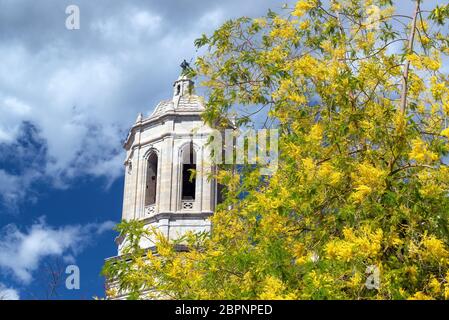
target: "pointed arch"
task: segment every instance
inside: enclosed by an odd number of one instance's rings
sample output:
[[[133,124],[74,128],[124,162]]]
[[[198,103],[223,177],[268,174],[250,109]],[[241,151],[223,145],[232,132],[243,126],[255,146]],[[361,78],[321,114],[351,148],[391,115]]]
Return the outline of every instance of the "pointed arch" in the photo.
[[[197,148],[192,141],[181,146],[181,151],[180,155],[181,159],[181,200],[187,200],[194,201],[196,197],[196,181],[197,159]]]
[[[155,205],[156,201],[157,188],[158,174],[158,153],[154,150],[150,150],[145,156],[147,168],[146,171],[146,178],[145,201],[145,206]]]

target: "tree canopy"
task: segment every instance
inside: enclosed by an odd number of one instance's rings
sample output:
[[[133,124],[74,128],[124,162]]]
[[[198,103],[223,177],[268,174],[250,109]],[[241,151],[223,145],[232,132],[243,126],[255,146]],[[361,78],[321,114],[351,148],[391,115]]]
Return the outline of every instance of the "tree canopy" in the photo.
[[[248,165],[236,171],[234,166],[222,165],[215,178],[225,186],[225,199],[211,218],[213,227],[210,234],[189,234],[176,241],[169,241],[153,230],[147,230],[137,221],[123,222],[117,229],[129,237],[128,260],[105,265],[105,274],[117,281],[119,290],[128,292],[130,298],[164,297],[180,299],[449,299],[449,171],[447,155],[449,151],[449,75],[442,65],[449,57],[448,19],[449,4],[425,8],[422,1],[410,1],[410,15],[397,11],[398,1],[320,0],[301,0],[277,13],[269,10],[266,16],[256,19],[245,17],[227,21],[211,35],[204,35],[194,43],[205,50],[191,71],[208,90],[204,121],[219,130],[228,127],[234,105],[244,106],[248,112],[238,114],[235,122],[238,127],[253,126],[256,113],[263,109],[267,118],[265,125],[279,129],[279,162],[277,171],[272,176],[262,176],[260,168]],[[156,251],[145,251],[137,245],[141,236],[156,237]],[[189,249],[182,252],[174,250],[181,242]],[[115,289],[108,292],[111,297],[118,293]]]

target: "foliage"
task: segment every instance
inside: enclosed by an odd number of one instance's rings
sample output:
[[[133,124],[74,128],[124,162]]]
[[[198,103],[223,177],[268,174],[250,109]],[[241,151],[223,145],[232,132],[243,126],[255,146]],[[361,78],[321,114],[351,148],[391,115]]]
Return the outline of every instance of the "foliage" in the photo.
[[[254,111],[265,108],[271,124],[280,130],[278,171],[270,177],[261,177],[258,168],[249,167],[239,171],[224,166],[216,177],[226,188],[226,199],[211,218],[213,229],[210,235],[188,235],[174,243],[134,222],[127,236],[143,232],[155,240],[156,251],[148,251],[144,260],[142,249],[130,246],[130,262],[106,266],[105,273],[118,280],[121,289],[132,293],[131,298],[137,298],[140,288],[155,289],[147,296],[192,299],[449,299],[449,255],[448,230],[449,208],[449,170],[446,157],[448,153],[449,77],[440,67],[449,54],[448,21],[449,5],[439,6],[430,11],[421,9],[421,1],[409,1],[414,10],[409,17],[396,13],[394,1],[332,1],[302,0],[278,14],[270,10],[264,18],[252,19],[244,17],[226,22],[210,36],[205,35],[195,42],[197,46],[206,48],[207,52],[197,60],[195,71],[209,90],[204,120],[215,128],[229,127],[233,106],[240,105]],[[379,288],[368,288],[365,284],[368,266],[376,266],[381,274]],[[235,120],[238,126],[253,126],[251,117],[243,115]],[[180,243],[185,243],[190,250],[177,253],[174,247]]]

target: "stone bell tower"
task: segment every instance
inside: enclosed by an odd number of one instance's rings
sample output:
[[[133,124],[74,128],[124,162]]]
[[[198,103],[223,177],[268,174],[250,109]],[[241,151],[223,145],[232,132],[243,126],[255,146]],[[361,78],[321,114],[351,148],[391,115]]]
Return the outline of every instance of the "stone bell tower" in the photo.
[[[159,103],[149,117],[145,117],[140,114],[132,127],[124,144],[126,152],[124,197],[122,219],[129,220],[135,219],[143,221],[147,226],[155,226],[169,238],[173,239],[183,234],[187,231],[207,231],[211,228],[207,218],[213,213],[216,202],[216,185],[214,181],[207,178],[213,168],[210,158],[210,153],[206,144],[212,132],[211,128],[205,125],[200,116],[204,108],[201,97],[194,95],[194,83],[185,73],[188,64],[184,61],[182,65],[183,71],[180,77],[173,84],[173,98]],[[118,237],[117,242],[120,256],[125,239]],[[140,244],[145,248],[149,248],[153,245],[150,241]]]

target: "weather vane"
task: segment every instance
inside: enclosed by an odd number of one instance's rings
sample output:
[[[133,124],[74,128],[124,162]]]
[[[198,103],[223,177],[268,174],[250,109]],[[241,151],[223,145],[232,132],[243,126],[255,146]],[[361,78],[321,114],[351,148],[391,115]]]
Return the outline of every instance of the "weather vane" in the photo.
[[[190,68],[190,64],[184,59],[180,66],[182,69],[182,74],[185,74],[188,70]]]

